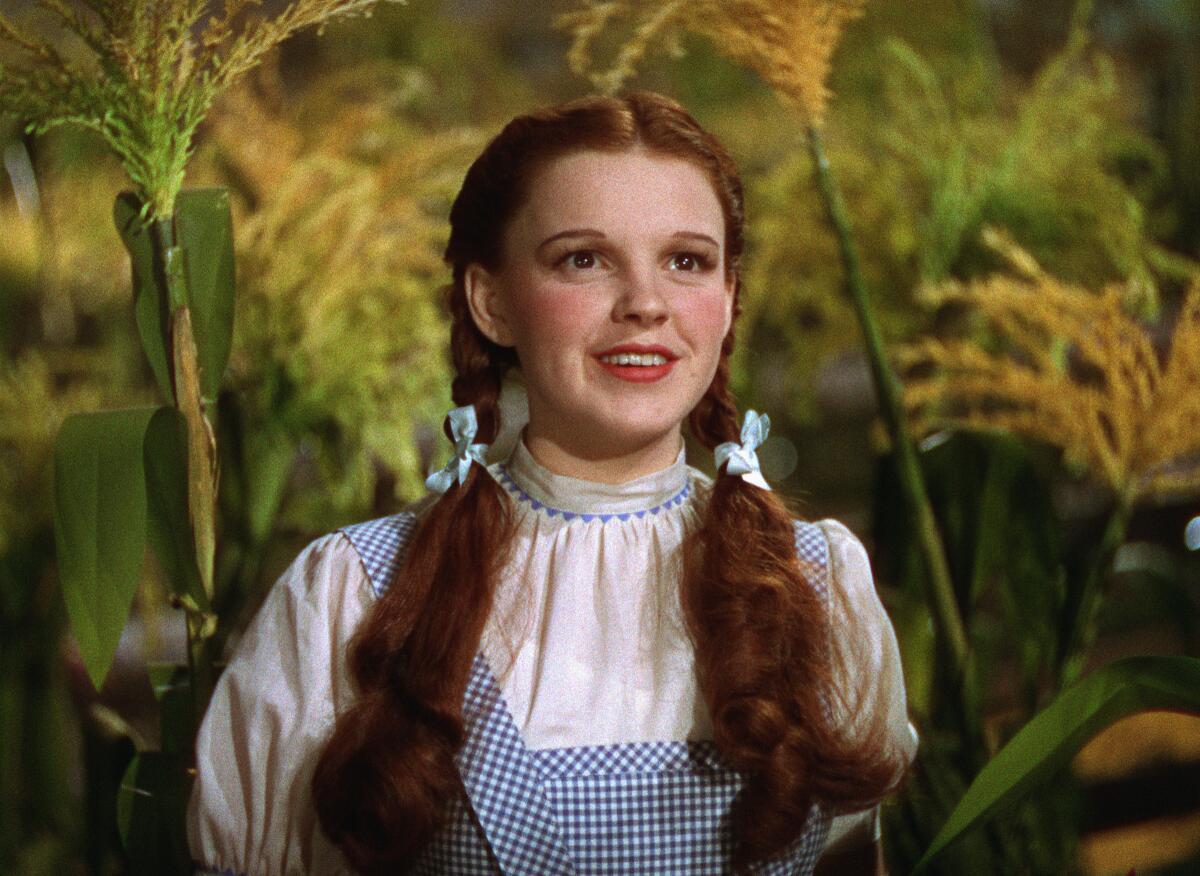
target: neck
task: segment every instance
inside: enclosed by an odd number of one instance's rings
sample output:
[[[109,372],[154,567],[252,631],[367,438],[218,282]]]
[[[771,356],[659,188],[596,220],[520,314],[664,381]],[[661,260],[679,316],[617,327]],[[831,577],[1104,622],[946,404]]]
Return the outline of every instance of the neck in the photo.
[[[664,469],[674,464],[682,447],[682,436],[678,428],[650,442],[617,449],[568,445],[552,436],[540,433],[532,422],[525,429],[524,442],[531,456],[541,465],[554,474],[607,484],[620,484]]]

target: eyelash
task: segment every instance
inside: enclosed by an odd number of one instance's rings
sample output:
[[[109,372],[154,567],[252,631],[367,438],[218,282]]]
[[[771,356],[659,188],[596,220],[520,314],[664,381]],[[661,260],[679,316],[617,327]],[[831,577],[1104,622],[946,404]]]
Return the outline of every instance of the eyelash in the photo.
[[[694,260],[696,267],[694,271],[687,271],[698,273],[710,270],[714,267],[713,259],[702,253],[691,251],[681,251],[676,253],[672,254],[672,259],[680,257],[688,257]]]
[[[594,250],[581,249],[570,251],[558,259],[555,266],[559,268],[574,268],[571,262],[574,257],[582,255],[588,255],[592,256],[594,260],[599,260],[599,256],[598,252]],[[578,268],[578,270],[589,270],[586,268]]]
[[[694,260],[696,268],[692,270],[684,270],[685,273],[699,273],[711,270],[714,266],[714,261],[708,256],[699,252],[685,250],[676,252],[671,254],[672,260],[681,257],[687,257]],[[570,268],[574,266],[569,263],[574,257],[582,255],[590,255],[594,260],[599,260],[599,253],[595,250],[581,249],[571,251],[565,254],[557,261],[555,266],[559,268]],[[587,268],[578,268],[578,270],[590,270]]]

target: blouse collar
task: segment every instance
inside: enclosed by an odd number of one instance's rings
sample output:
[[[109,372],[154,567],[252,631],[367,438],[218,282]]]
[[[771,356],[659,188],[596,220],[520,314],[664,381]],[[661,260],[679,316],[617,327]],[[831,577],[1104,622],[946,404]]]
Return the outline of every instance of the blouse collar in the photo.
[[[522,440],[518,440],[508,462],[497,466],[497,479],[517,500],[551,516],[562,515],[567,521],[577,516],[587,519],[617,517],[624,519],[658,513],[684,503],[690,492],[689,472],[683,447],[673,464],[659,471],[619,484],[607,484],[555,474],[536,461]]]

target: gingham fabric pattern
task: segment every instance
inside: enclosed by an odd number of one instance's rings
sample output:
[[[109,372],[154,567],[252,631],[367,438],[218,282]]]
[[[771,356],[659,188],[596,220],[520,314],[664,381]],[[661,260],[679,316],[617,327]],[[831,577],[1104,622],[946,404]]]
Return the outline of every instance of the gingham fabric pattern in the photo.
[[[465,796],[459,793],[451,802],[446,824],[435,840],[428,845],[418,860],[407,872],[413,876],[502,876],[506,872],[501,866],[487,840],[487,836]],[[534,870],[528,872],[545,872]]]
[[[450,821],[410,871],[419,874],[578,874],[584,876],[639,874],[710,874],[728,871],[730,848],[729,807],[743,781],[739,775],[723,763],[712,741],[662,741],[530,751],[526,748],[482,652],[476,655],[464,701],[465,744],[456,758],[468,799],[454,800]],[[416,522],[413,514],[403,513],[342,529],[359,552],[376,594],[383,594],[393,578]],[[755,870],[764,874],[811,874],[827,836],[831,818],[814,807],[800,836],[782,855]],[[829,549],[822,530],[812,523],[796,521],[796,546],[807,578],[828,598]]]
[[[377,597],[382,595],[403,563],[409,539],[416,527],[417,515],[411,512],[401,512],[390,516],[344,527],[340,531],[349,538],[361,559],[372,587]]]
[[[831,570],[829,555],[829,546],[824,533],[818,525],[806,521],[794,520],[797,556],[803,572],[820,596],[828,602]]]
[[[530,751],[542,774],[546,792],[556,812],[579,874],[652,873],[706,874],[727,872],[732,845],[728,819],[731,803],[743,784],[740,776],[723,763],[712,741],[650,741],[646,742]],[[792,845],[774,860],[751,870],[764,874],[810,874],[824,845],[830,821],[814,806],[803,832]]]

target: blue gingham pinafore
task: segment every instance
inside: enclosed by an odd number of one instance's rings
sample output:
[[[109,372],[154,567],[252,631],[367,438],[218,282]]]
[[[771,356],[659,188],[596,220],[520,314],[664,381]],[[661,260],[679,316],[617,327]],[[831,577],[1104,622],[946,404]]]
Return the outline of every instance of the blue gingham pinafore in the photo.
[[[526,747],[482,652],[476,655],[464,699],[465,742],[456,759],[466,793],[452,801],[450,819],[409,872],[432,876],[481,876],[486,873],[513,876],[631,876],[637,874],[716,874],[728,872],[732,845],[729,817],[730,805],[744,780],[723,762],[712,741],[672,740],[531,750]],[[360,555],[376,595],[382,595],[399,566],[417,518],[411,512],[402,513],[342,528]],[[830,824],[830,816],[814,806],[799,837],[777,858],[755,870],[763,874],[810,874],[823,848]],[[823,532],[814,524],[796,521],[797,552],[809,575],[828,593],[829,548]]]

